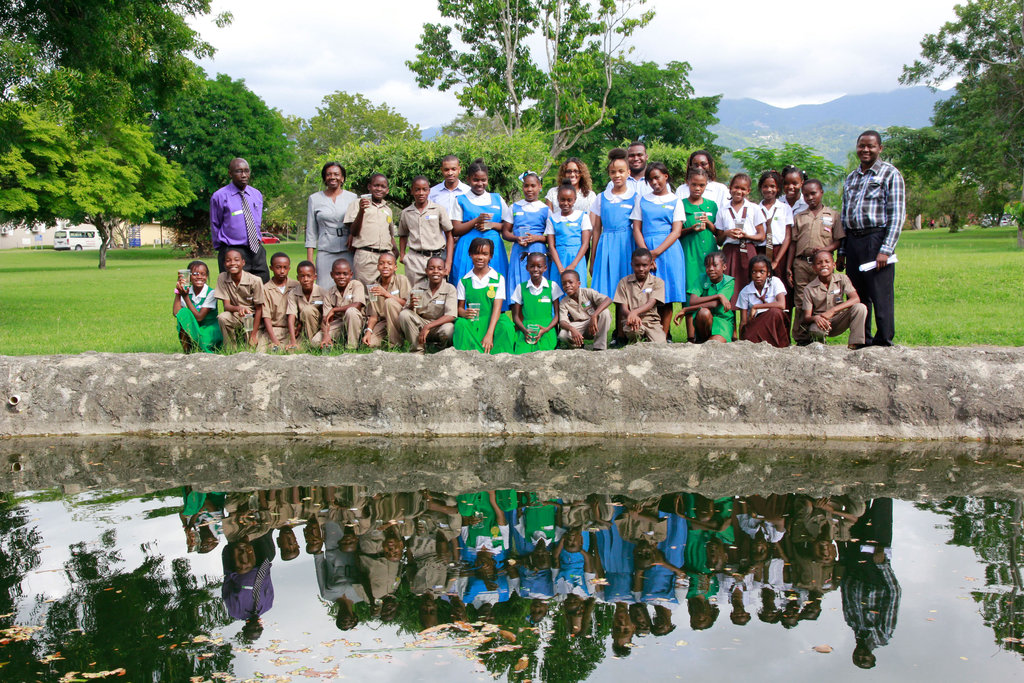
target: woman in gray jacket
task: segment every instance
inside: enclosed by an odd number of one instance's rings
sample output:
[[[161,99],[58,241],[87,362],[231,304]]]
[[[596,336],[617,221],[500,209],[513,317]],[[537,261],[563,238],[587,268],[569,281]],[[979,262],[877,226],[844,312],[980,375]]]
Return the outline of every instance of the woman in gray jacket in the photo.
[[[343,189],[346,175],[345,169],[337,161],[329,161],[323,166],[321,174],[325,190],[314,193],[308,199],[305,243],[308,260],[314,261],[314,248],[316,252],[317,283],[323,288],[329,289],[334,286],[330,273],[334,262],[341,257],[352,263],[352,252],[349,245],[349,232],[343,221],[348,205],[357,199],[355,194]]]

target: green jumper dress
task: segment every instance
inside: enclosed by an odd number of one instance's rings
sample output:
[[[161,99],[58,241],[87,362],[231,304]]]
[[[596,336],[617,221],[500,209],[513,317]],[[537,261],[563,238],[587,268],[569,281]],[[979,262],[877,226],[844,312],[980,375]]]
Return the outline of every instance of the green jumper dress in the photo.
[[[712,311],[713,317],[711,335],[721,335],[727,342],[732,340],[735,317],[735,311],[725,311],[723,306],[719,305]],[[705,274],[700,291],[695,294],[699,296],[710,296],[720,294],[731,300],[735,291],[735,281],[733,277],[724,274],[717,284],[711,282]]]
[[[178,330],[184,332],[201,352],[212,353],[219,350],[223,342],[222,334],[217,319],[217,309],[210,309],[200,323],[186,305],[182,306],[175,316]],[[198,310],[202,303],[202,298],[195,297],[193,288],[189,286],[187,294]]]
[[[686,294],[700,294],[706,275],[704,260],[707,254],[718,250],[713,228],[697,232],[693,232],[680,237],[686,268]],[[715,202],[705,198],[700,205],[693,205],[687,197],[683,202],[685,214],[684,228],[693,228],[697,223],[696,214],[706,212],[713,226],[715,224],[718,208]]]
[[[522,300],[522,313],[524,326],[536,325],[542,328],[547,326],[553,318],[553,294],[551,281],[547,280],[540,293],[535,295],[529,290],[528,281],[520,284],[520,289]],[[554,350],[557,345],[557,327],[546,332],[535,344],[527,343],[525,335],[517,329],[515,333],[515,338],[512,353],[521,354],[542,350]]]
[[[474,320],[460,317],[456,319],[453,337],[453,347],[458,350],[474,350],[483,353],[482,340],[486,334],[492,312],[500,279],[492,276],[486,286],[478,289],[473,286],[471,271],[462,280],[465,292],[465,301],[466,305],[475,303],[480,305],[479,316]],[[491,354],[512,352],[515,328],[509,316],[500,314],[494,329]]]

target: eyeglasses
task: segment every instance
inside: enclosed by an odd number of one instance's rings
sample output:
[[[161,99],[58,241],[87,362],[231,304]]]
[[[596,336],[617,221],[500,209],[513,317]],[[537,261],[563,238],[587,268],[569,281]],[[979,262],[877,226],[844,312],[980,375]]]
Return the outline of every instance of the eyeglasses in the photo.
[[[576,170],[566,170],[563,174],[567,176],[570,175],[580,175],[582,171]]]

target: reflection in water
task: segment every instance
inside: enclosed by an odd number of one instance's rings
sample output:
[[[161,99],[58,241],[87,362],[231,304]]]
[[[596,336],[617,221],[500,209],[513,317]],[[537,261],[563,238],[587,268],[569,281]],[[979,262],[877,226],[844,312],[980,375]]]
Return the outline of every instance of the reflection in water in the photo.
[[[363,486],[317,486],[233,493],[181,490],[176,507],[157,510],[158,515],[177,515],[184,531],[183,550],[194,559],[220,550],[221,580],[193,574],[184,556],[167,563],[151,544],[143,543],[139,567],[125,568],[114,525],[95,543],[75,542],[61,570],[71,588],[55,601],[28,600],[22,590],[38,562],[39,532],[28,524],[26,504],[3,497],[0,554],[4,566],[0,629],[20,624],[41,627],[27,636],[13,629],[0,634],[0,664],[9,680],[58,679],[69,671],[124,666],[133,680],[186,680],[230,673],[239,652],[253,653],[264,647],[288,661],[280,642],[264,632],[279,611],[309,592],[320,595],[322,610],[288,626],[293,635],[325,619],[343,634],[367,626],[411,635],[398,648],[468,652],[491,673],[513,680],[576,681],[592,676],[605,659],[642,660],[648,653],[634,651],[652,641],[683,647],[680,633],[770,627],[777,635],[822,618],[831,592],[853,639],[845,655],[859,668],[885,667],[884,648],[895,641],[902,592],[893,567],[893,500],[842,495],[816,499],[800,494],[708,498],[685,491],[642,499],[595,494],[575,499],[549,499],[528,491],[492,490],[456,496],[429,490],[371,495]],[[1020,506],[966,498],[929,506],[934,511],[955,516],[954,543],[977,545],[972,539],[986,529],[992,537],[993,511],[1012,522],[999,527],[1001,583],[1012,589],[978,599],[1003,646],[1016,647],[1018,609]],[[308,578],[301,589],[292,583],[275,589],[274,579],[282,564],[298,562]],[[340,633],[337,640],[352,647],[349,656],[367,657],[386,650],[349,642]],[[216,633],[232,621],[241,623],[234,646]],[[971,500],[1004,507],[971,511]],[[814,624],[807,624],[805,640],[814,641]],[[337,676],[337,664],[321,674]]]

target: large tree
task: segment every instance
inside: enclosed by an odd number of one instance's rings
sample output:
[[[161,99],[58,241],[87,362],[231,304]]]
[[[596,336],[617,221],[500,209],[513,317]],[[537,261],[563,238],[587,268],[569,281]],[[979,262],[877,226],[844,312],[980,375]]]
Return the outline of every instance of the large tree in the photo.
[[[946,158],[956,160],[958,169],[968,169],[981,188],[987,204],[1001,206],[1013,190],[1024,199],[1024,0],[971,0],[955,7],[956,19],[943,25],[937,33],[925,36],[921,43],[922,57],[904,68],[900,81],[905,84],[925,83],[934,87],[952,78],[959,78],[954,96],[936,105],[933,122],[946,141]],[[1024,228],[1018,227],[1018,246],[1024,249]]]

